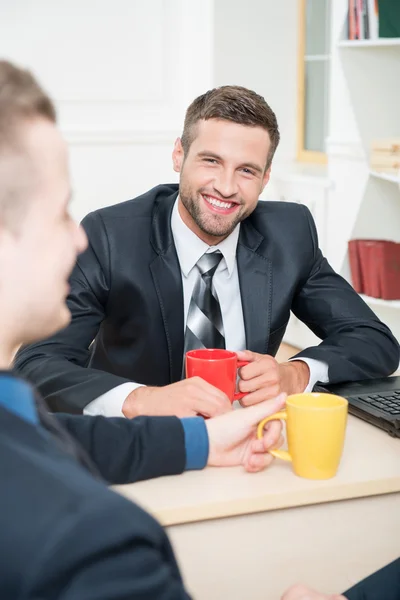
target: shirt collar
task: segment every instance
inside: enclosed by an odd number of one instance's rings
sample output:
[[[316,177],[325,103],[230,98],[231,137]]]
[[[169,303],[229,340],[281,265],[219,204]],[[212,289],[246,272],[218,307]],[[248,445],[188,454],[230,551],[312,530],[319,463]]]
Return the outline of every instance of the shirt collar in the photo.
[[[236,252],[240,228],[240,224],[238,224],[228,237],[215,246],[210,246],[201,240],[183,221],[179,213],[178,207],[179,195],[173,207],[171,219],[171,226],[175,245],[182,272],[186,278],[190,272],[204,253],[208,251],[212,252],[218,249],[224,257],[227,270],[230,278],[234,269],[236,257]]]
[[[0,372],[0,406],[2,406],[19,417],[33,424],[38,424],[39,420],[34,399],[34,395],[32,387],[23,380],[18,378],[7,372]]]

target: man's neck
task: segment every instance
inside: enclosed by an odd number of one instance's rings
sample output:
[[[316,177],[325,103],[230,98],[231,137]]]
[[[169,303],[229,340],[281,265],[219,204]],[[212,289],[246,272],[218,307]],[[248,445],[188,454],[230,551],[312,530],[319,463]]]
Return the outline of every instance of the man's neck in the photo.
[[[6,337],[2,337],[1,327],[0,330],[0,340],[1,338],[0,347],[0,370],[8,370],[12,368],[12,364],[15,356],[21,344],[14,341],[7,341]]]

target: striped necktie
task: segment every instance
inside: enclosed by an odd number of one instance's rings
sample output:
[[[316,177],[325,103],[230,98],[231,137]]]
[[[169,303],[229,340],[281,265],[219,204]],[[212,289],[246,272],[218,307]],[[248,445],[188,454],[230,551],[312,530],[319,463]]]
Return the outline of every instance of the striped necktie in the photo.
[[[190,350],[204,348],[225,348],[225,342],[221,310],[217,295],[212,285],[212,280],[215,272],[222,258],[222,254],[218,251],[204,254],[199,260],[196,265],[199,272],[199,276],[192,293],[186,325],[184,351],[185,353]]]

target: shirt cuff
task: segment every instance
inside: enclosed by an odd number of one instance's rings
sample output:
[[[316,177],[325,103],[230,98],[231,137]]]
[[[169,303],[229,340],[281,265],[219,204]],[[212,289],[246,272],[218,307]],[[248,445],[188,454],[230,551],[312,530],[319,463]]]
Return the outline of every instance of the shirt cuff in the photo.
[[[298,359],[297,358],[289,359],[289,362],[299,360],[307,364],[309,368],[310,372],[310,376],[308,384],[304,391],[305,392],[311,392],[318,381],[322,383],[329,383],[328,372],[328,364],[322,361],[310,358],[302,357]]]
[[[186,459],[185,470],[203,469],[207,463],[209,452],[209,439],[205,423],[203,417],[191,417],[187,418],[182,418],[181,421],[184,431],[184,435],[186,455]]]
[[[132,382],[126,382],[108,391],[89,403],[83,410],[84,415],[98,416],[99,415],[109,417],[125,417],[122,411],[122,407],[125,400],[133,390],[143,385]]]

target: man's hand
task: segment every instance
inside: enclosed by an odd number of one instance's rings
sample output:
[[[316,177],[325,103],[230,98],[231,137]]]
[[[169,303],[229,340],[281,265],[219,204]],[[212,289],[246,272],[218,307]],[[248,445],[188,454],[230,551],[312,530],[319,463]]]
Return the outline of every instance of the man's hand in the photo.
[[[173,415],[180,417],[188,417],[198,415],[213,417],[231,411],[232,407],[228,397],[222,392],[199,377],[192,377],[164,387],[139,387],[132,391],[124,402],[122,409],[123,414],[128,418],[133,418],[140,415],[158,416]]]
[[[339,595],[329,595],[321,594],[303,585],[296,585],[288,589],[282,597],[281,600],[346,600],[345,596]]]
[[[278,397],[245,409],[239,409],[205,422],[209,438],[209,451],[208,466],[230,466],[243,465],[248,472],[256,472],[266,468],[273,460],[272,454],[268,454],[268,450],[279,447],[283,443],[283,439],[281,435],[282,425],[280,421],[272,421],[266,424],[263,439],[257,440],[257,427],[259,422],[266,417],[282,409],[286,398],[286,394],[280,394]]]
[[[240,369],[239,391],[248,394],[240,400],[242,406],[249,406],[274,397],[283,392],[287,394],[300,393],[304,391],[308,384],[310,375],[309,367],[306,363],[300,360],[282,363],[278,363],[272,356],[260,354],[246,350],[236,352],[239,360],[246,360],[251,362]]]

